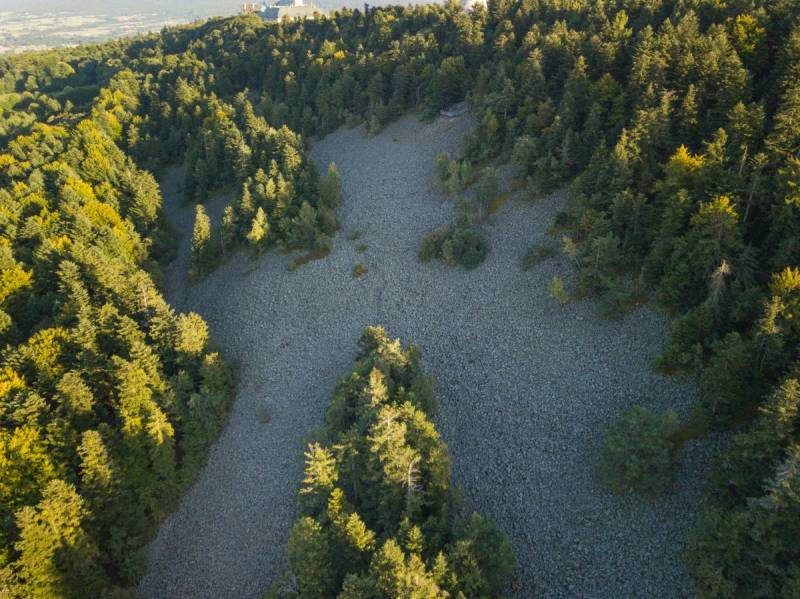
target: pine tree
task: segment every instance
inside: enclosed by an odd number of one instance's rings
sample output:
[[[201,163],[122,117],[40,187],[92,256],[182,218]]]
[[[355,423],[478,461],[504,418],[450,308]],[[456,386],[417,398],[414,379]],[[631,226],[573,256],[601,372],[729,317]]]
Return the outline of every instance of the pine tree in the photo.
[[[273,213],[273,218],[280,220],[285,218],[288,214],[294,198],[294,192],[290,183],[289,184],[279,172],[276,179],[275,190],[276,204]]]
[[[698,138],[697,126],[699,122],[696,85],[692,83],[688,87],[679,109],[678,116],[679,131],[681,140],[691,145],[695,144]]]
[[[310,249],[314,247],[317,236],[318,227],[317,220],[317,211],[306,201],[302,202],[298,216],[293,219],[289,242],[290,247],[306,249]]]
[[[157,405],[150,405],[148,412],[146,430],[150,444],[149,448],[150,460],[154,474],[159,477],[160,491],[165,499],[164,503],[168,504],[176,487],[177,476],[175,476],[176,460],[174,448],[174,428],[165,413]]]
[[[450,175],[450,166],[451,160],[449,156],[445,151],[436,156],[435,167],[437,179],[438,183],[444,187],[445,187]]]
[[[156,223],[161,205],[161,196],[158,184],[152,174],[146,171],[134,171],[132,178],[131,185],[132,199],[130,207],[131,216],[135,219],[136,224],[145,230],[152,226]]]
[[[209,166],[208,160],[199,157],[193,169],[191,177],[187,174],[186,195],[187,200],[192,201],[196,199],[203,201],[208,198],[211,187],[210,181],[211,177],[210,173],[215,172],[213,166]],[[191,186],[188,181],[193,181]]]
[[[0,479],[0,505],[3,509],[0,513],[0,523],[10,528],[14,513],[19,507],[34,502],[40,491],[48,481],[58,475],[57,465],[54,461],[55,456],[51,454],[40,429],[36,426],[29,424],[11,430],[0,430],[0,461],[3,465],[3,475]],[[10,373],[6,372],[6,378]]]

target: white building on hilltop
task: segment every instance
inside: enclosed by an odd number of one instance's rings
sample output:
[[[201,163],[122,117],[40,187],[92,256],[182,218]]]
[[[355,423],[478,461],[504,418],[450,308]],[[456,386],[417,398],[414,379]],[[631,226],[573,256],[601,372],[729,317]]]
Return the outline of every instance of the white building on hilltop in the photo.
[[[265,21],[272,22],[279,22],[285,19],[292,20],[314,18],[315,13],[322,13],[321,9],[310,3],[305,3],[304,0],[277,0],[271,4],[246,3],[241,5],[240,13],[245,14],[257,14],[262,17]]]
[[[461,0],[461,5],[465,11],[469,11],[478,6],[482,6],[485,10],[487,7],[487,0]]]

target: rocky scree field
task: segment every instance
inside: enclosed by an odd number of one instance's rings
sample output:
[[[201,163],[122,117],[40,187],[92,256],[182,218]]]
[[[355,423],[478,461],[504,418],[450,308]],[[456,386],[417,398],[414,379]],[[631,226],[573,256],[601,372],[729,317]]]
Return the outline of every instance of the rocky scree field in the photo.
[[[548,296],[548,283],[556,274],[569,280],[570,264],[556,256],[523,273],[518,262],[532,243],[555,243],[545,232],[564,197],[558,193],[531,204],[515,197],[482,228],[491,246],[487,260],[474,271],[417,261],[416,254],[424,234],[454,218],[454,206],[435,186],[434,159],[441,150],[457,155],[472,121],[466,116],[423,124],[408,115],[370,139],[361,128],[338,131],[315,144],[312,155],[322,173],[335,160],[343,180],[342,226],[330,255],[289,272],[289,257],[272,252],[255,260],[241,252],[198,284],[186,283],[194,208],[180,203],[180,169],[169,172],[162,184],[168,216],[182,233],[179,255],[167,274],[168,299],[179,309],[197,311],[206,319],[226,355],[240,365],[238,395],[227,426],[210,453],[209,462],[150,547],[150,569],[140,588],[142,597],[257,598],[281,573],[302,470],[304,438],[321,420],[336,378],[347,371],[364,326],[381,323],[391,335],[421,346],[425,370],[436,378],[440,409],[436,422],[452,452],[454,482],[462,487],[465,509],[476,508],[495,519],[512,541],[519,559],[519,597],[691,597],[691,582],[679,555],[715,441],[693,441],[685,448],[674,491],[653,503],[613,495],[600,486],[593,468],[605,428],[622,409],[638,404],[659,411],[669,408],[687,414],[695,389],[655,374],[649,364],[662,343],[666,322],[645,308],[617,321],[600,320],[590,300],[562,306]],[[206,208],[217,223],[226,198],[217,197]],[[359,262],[368,269],[360,278],[351,273]]]

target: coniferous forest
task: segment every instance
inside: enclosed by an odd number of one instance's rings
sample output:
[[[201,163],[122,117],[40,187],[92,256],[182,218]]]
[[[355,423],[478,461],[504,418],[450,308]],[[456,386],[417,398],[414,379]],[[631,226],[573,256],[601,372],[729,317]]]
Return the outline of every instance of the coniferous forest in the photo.
[[[451,514],[453,499],[450,484],[450,457],[430,418],[436,406],[432,381],[422,374],[417,348],[402,349],[399,340],[391,341],[381,327],[369,327],[358,342],[360,351],[353,372],[339,380],[326,414],[326,425],[319,441],[312,442],[306,455],[305,475],[299,493],[301,516],[293,526],[288,545],[288,562],[293,581],[285,591],[278,586],[271,592],[274,597],[452,597],[497,597],[508,585],[515,562],[511,547],[503,535],[478,513],[462,519]]]
[[[609,489],[650,495],[662,491],[686,435],[725,430],[730,437],[686,546],[686,560],[700,597],[792,597],[800,595],[800,43],[800,5],[794,0],[494,0],[467,12],[456,3],[342,11],[314,20],[268,24],[255,15],[213,20],[131,39],[0,58],[0,595],[11,598],[132,597],[146,566],[146,543],[199,471],[234,399],[234,377],[199,314],[175,312],[162,297],[163,270],[175,254],[175,233],[163,215],[157,179],[168,165],[185,164],[184,201],[198,204],[192,247],[191,277],[203,277],[241,248],[258,255],[272,248],[321,256],[331,249],[343,197],[336,165],[318,174],[307,153],[309,140],[358,123],[375,133],[410,110],[424,119],[465,98],[476,124],[462,155],[441,169],[447,186],[469,185],[473,169],[511,162],[518,182],[532,198],[565,187],[570,199],[551,227],[573,261],[577,294],[595,298],[603,314],[614,317],[647,302],[670,317],[672,328],[653,367],[668,375],[697,378],[701,392],[690,423],[677,423],[671,414],[625,413],[609,432],[599,467]],[[448,453],[433,424],[433,392],[415,349],[404,350],[376,327],[364,333],[353,372],[337,382],[322,431],[310,446],[288,549],[288,583],[273,593],[299,597],[491,597],[508,592],[514,555],[503,536],[482,516],[463,517],[452,509]],[[462,213],[456,226],[425,242],[425,254],[476,267],[488,249]],[[211,223],[201,203],[223,189],[233,198],[218,223]]]

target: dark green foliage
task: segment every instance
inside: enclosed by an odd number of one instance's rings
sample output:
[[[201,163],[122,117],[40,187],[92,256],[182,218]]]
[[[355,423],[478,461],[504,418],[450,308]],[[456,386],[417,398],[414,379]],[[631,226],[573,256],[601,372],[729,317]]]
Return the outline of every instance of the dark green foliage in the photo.
[[[495,597],[508,587],[516,559],[507,540],[487,519],[475,514],[463,521],[453,515],[450,482],[450,457],[430,418],[435,406],[432,381],[422,374],[417,348],[403,349],[398,341],[390,340],[383,329],[370,326],[361,337],[360,351],[353,371],[339,380],[326,415],[322,443],[312,443],[306,455],[305,477],[300,492],[300,516],[292,530],[288,547],[288,562],[294,588],[273,590],[273,596],[327,598],[402,597]]]
[[[442,153],[437,156],[435,166],[437,179],[442,188],[451,198],[457,198],[473,181],[475,175],[471,163],[467,160],[460,161],[451,159],[447,153]]]
[[[790,597],[797,594],[799,580],[797,566],[800,561],[800,547],[797,542],[800,531],[800,457],[795,439],[800,403],[800,388],[796,379],[790,378],[766,401],[752,430],[737,435],[730,453],[718,473],[719,482],[728,492],[722,501],[711,502],[703,512],[688,544],[687,559],[703,597]],[[765,482],[764,471],[770,472]]]
[[[704,340],[710,337],[714,328],[714,324],[708,303],[703,303],[674,320],[668,341],[655,361],[656,369],[667,374],[673,374],[681,372],[693,373],[702,369],[704,362]]]
[[[521,260],[520,262],[522,270],[526,271],[531,269],[551,257],[555,255],[555,250],[550,247],[537,244],[533,244],[528,250]]]
[[[423,240],[418,256],[420,262],[426,262],[433,258],[440,259],[450,265],[460,264],[469,269],[477,267],[483,260],[488,250],[485,241],[482,236],[473,229],[456,228],[448,225],[433,230]]]
[[[299,599],[315,599],[332,595],[334,580],[327,535],[323,531],[322,527],[314,518],[303,517],[293,526],[288,545],[288,560],[290,571],[302,574],[296,577],[297,588],[296,595]]]
[[[228,252],[232,249],[236,241],[238,230],[237,216],[232,205],[227,205],[224,210],[219,228],[219,242],[220,248],[223,253]]]
[[[431,83],[428,101],[431,109],[438,110],[464,99],[468,84],[469,73],[465,65],[464,56],[448,56],[442,61]]]
[[[446,247],[447,241],[443,249],[443,254],[448,262],[451,260],[469,270],[474,269],[482,263],[488,252],[488,245],[482,235],[476,229],[469,227],[455,227],[450,241],[451,245],[451,250]]]
[[[437,155],[435,163],[435,170],[438,183],[444,187],[451,175],[451,166],[452,160],[446,152],[443,152]]]
[[[460,265],[469,270],[474,269],[482,263],[488,252],[488,246],[484,238],[477,230],[470,226],[455,226],[445,225],[430,232],[423,240],[418,255],[420,262],[426,262],[432,259],[439,259],[452,266]]]
[[[738,333],[734,332],[727,335],[712,346],[712,356],[702,372],[700,409],[711,426],[724,427],[735,423],[739,414],[749,402],[752,406],[753,398],[759,396],[758,389],[754,387],[754,374],[752,366],[756,359],[756,354],[750,343]]]
[[[451,225],[443,225],[433,230],[424,237],[418,255],[418,259],[422,262],[427,262],[432,259],[436,259],[442,257],[442,245],[450,238],[451,232]]]
[[[470,517],[456,524],[454,535],[457,540],[449,561],[460,563],[454,569],[463,571],[457,585],[458,590],[469,596],[491,595],[508,586],[516,561],[512,548],[505,536],[485,517],[474,512]],[[467,561],[475,560],[469,567],[474,569],[473,575],[466,577],[463,573],[467,568]]]
[[[655,496],[669,487],[675,462],[675,444],[672,437],[677,428],[678,418],[674,412],[666,412],[660,415],[654,414],[641,407],[635,407],[623,412],[615,423],[607,430],[605,443],[601,451],[598,467],[604,484],[616,493],[635,492],[647,496]]]
[[[322,204],[329,209],[334,209],[339,207],[341,203],[341,178],[335,163],[331,162],[328,168],[327,176],[320,182],[320,196]]]
[[[318,183],[315,171],[307,157],[300,136],[286,127],[274,128],[269,126],[264,118],[256,115],[253,106],[240,94],[236,94],[233,106],[221,103],[212,96],[205,108],[210,114],[203,122],[199,139],[203,145],[190,145],[187,151],[187,177],[185,189],[190,198],[204,198],[215,189],[231,185],[241,190],[240,195],[226,210],[220,230],[220,244],[226,251],[238,244],[246,244],[259,254],[275,244],[285,249],[315,250],[327,244],[327,239],[339,225],[333,211],[341,203],[341,184],[335,165],[331,165],[328,175]],[[209,170],[222,176],[203,176]],[[212,269],[216,262],[209,262],[204,271]]]
[[[475,202],[478,221],[482,221],[487,218],[492,206],[492,204],[499,194],[499,175],[496,168],[488,167],[484,169],[475,189]]]

